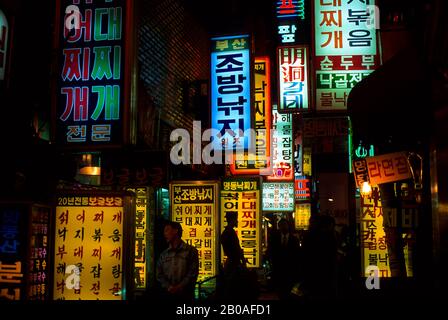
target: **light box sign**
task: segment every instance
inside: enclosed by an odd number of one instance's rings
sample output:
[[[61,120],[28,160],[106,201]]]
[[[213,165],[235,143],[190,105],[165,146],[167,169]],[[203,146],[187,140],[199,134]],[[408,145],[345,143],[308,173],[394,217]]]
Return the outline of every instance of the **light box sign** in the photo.
[[[294,219],[295,229],[298,230],[308,230],[309,226],[309,222],[311,215],[311,204],[309,203],[301,203],[295,205]]]
[[[261,183],[260,178],[236,178],[223,180],[220,197],[221,199],[221,234],[227,224],[225,217],[227,212],[237,212],[238,216],[238,227],[235,229],[239,239],[247,264],[248,268],[257,268],[261,266],[261,259],[262,255],[261,250],[262,231],[261,224],[262,220],[261,213]],[[222,250],[221,261],[223,264],[226,258]]]
[[[279,43],[285,44],[308,43],[309,39],[309,29],[306,5],[310,3],[305,0],[276,0],[276,5],[275,9],[277,20],[277,31]]]
[[[270,62],[269,57],[256,57],[254,65],[254,114],[255,120],[254,124],[255,134],[255,153],[250,152],[245,154],[243,159],[236,158],[230,165],[231,173],[235,175],[242,174],[259,174],[263,175],[272,171],[271,164],[271,141],[270,137],[271,117],[271,99]]]
[[[135,288],[138,290],[146,289],[147,285],[147,276],[148,272],[147,267],[147,250],[148,240],[147,236],[148,232],[148,200],[149,192],[148,187],[138,187],[134,188],[127,188],[126,190],[134,193],[136,197],[135,198],[136,203],[135,208],[135,251],[134,262]]]
[[[277,182],[271,183],[267,182],[262,184],[263,194],[263,211],[290,212],[294,211],[294,182]]]
[[[292,114],[282,114],[278,113],[276,105],[273,105],[272,129],[275,131],[273,132],[272,151],[273,174],[267,177],[268,180],[275,180],[294,181],[293,149]]]
[[[0,296],[1,300],[22,300],[24,296],[27,270],[26,259],[26,239],[24,236],[27,234],[26,229],[26,219],[29,214],[28,209],[22,205],[5,205],[1,204],[0,207]]]
[[[123,262],[124,258],[123,234],[125,217],[124,208],[124,198],[115,196],[84,196],[69,195],[57,197],[55,224],[54,277],[53,296],[54,300],[124,300],[123,276],[124,272]],[[76,273],[72,266],[76,266],[79,271],[79,289],[72,286],[75,282],[73,278]]]
[[[297,112],[303,110],[307,110],[309,107],[308,94],[308,48],[304,46],[296,47],[279,47],[277,50],[277,54],[279,73],[278,84],[279,82],[279,112]]]
[[[4,80],[5,79],[6,67],[6,62],[8,46],[8,37],[9,27],[8,22],[5,15],[4,14],[0,8],[0,80]]]
[[[198,250],[199,260],[199,272],[198,281],[202,281],[207,279],[216,275],[218,271],[217,263],[218,259],[218,220],[217,216],[218,204],[218,183],[210,181],[187,181],[170,183],[170,200],[171,220],[181,223],[183,230],[183,234],[182,239],[187,243],[193,246]]]
[[[368,1],[315,0],[315,37],[316,57],[315,61],[316,79],[316,109],[321,111],[347,110],[347,98],[352,88],[376,69],[380,63],[376,45],[375,12],[374,0]]]
[[[28,275],[29,279],[28,278],[27,300],[48,300],[50,289],[49,285],[50,281],[50,271],[51,269],[49,261],[50,256],[49,249],[51,207],[33,205],[31,209],[31,215],[29,223],[30,229],[28,264],[29,271]]]
[[[376,55],[376,41],[375,18],[374,13],[369,9],[376,4],[374,0],[367,1],[353,0],[316,0],[314,5],[316,53],[318,56],[329,55],[333,56],[349,54],[358,55]]]
[[[251,70],[250,39],[248,35],[237,35],[239,36],[220,37],[212,38],[211,59],[211,128],[219,131],[212,136],[213,146],[215,150],[247,150],[251,144],[250,135],[244,136],[244,131],[251,128]]]
[[[294,184],[294,188],[295,200],[302,201],[310,200],[311,195],[310,191],[310,187],[311,181],[308,177],[304,176],[296,176],[295,179]]]
[[[124,117],[129,108],[125,101],[125,54],[126,8],[127,2],[123,0],[103,1],[75,1],[63,0],[60,4],[60,17],[65,17],[59,21],[60,44],[61,50],[60,60],[58,101],[56,111],[56,139],[59,144],[72,146],[81,145],[121,145],[124,141]],[[74,3],[79,10],[79,20],[76,12],[73,7]]]
[[[412,176],[409,164],[408,159],[405,152],[397,152],[395,153],[385,154],[372,157],[366,157],[365,160],[367,166],[369,179],[371,184],[373,185],[392,182],[409,179],[413,177]]]
[[[379,267],[379,277],[390,277],[391,275],[386,237],[386,236],[383,226],[383,214],[381,202],[377,186],[372,186],[373,192],[371,197],[361,197],[360,201],[361,201],[360,231],[361,241],[362,270],[366,270],[368,266],[373,265]],[[367,274],[363,276],[370,276]]]

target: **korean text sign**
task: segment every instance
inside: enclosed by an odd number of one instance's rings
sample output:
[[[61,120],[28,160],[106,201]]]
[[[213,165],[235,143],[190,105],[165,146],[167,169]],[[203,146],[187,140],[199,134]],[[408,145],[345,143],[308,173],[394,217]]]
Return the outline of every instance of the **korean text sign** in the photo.
[[[304,46],[297,46],[293,47],[279,47],[277,50],[277,54],[279,73],[278,84],[279,82],[279,108],[280,112],[296,112],[301,110],[305,110],[309,108],[308,95],[308,48]]]
[[[295,206],[294,219],[295,229],[300,230],[308,230],[309,226],[309,220],[311,216],[311,204],[309,203],[297,203]]]
[[[398,153],[393,153],[375,156],[373,157],[366,157],[365,160],[367,166],[369,178],[371,185],[379,184],[404,180],[408,179],[412,177],[407,157],[405,152],[396,152]]]
[[[198,282],[216,275],[218,270],[217,266],[218,226],[217,214],[218,206],[218,183],[202,181],[170,183],[171,219],[182,224],[183,232],[182,240],[193,246],[198,250],[199,260],[199,271]]]
[[[374,0],[363,1],[359,0],[315,0],[314,25],[316,56],[315,60],[316,78],[316,108],[320,111],[347,110],[347,98],[352,88],[371,73],[379,64],[379,55],[377,54],[375,20]]]
[[[148,221],[148,200],[149,192],[148,187],[138,187],[134,188],[127,188],[127,191],[131,191],[135,193],[136,197],[135,214],[135,254],[134,259],[135,289],[146,289],[147,285],[147,272],[148,274],[147,265],[147,245],[148,237],[147,239],[148,227],[147,225]]]
[[[126,1],[122,0],[105,1],[76,1],[64,0],[60,3],[61,17],[59,27],[61,52],[60,61],[58,98],[56,111],[57,131],[56,140],[63,145],[77,145],[81,144],[96,145],[120,145],[123,141],[123,119],[127,106],[124,98],[125,80],[125,31]],[[76,8],[68,9],[77,2]]]
[[[230,165],[231,174],[266,174],[272,170],[271,165],[271,136],[270,132],[271,122],[271,99],[270,62],[269,57],[256,57],[254,65],[254,111],[255,147],[255,153],[251,152],[244,153],[243,159],[236,158]]]
[[[308,43],[309,39],[309,17],[308,19],[309,11],[308,7],[309,3],[307,0],[276,0],[276,5],[275,9],[277,20],[277,26],[278,42],[286,45],[291,44]]]
[[[369,265],[376,265],[379,269],[379,277],[391,277],[386,235],[383,226],[383,210],[379,196],[378,187],[374,185],[372,197],[361,197],[361,211],[360,224],[362,256],[362,270],[366,270]]]
[[[287,181],[294,181],[293,152],[293,139],[292,114],[282,114],[277,111],[277,106],[273,104],[272,117],[272,130],[273,128],[272,150],[273,174],[267,177],[268,180]]]
[[[219,131],[212,137],[215,150],[223,150],[227,149],[234,150],[247,150],[251,142],[250,135],[244,136],[244,131],[251,128],[251,69],[250,40],[248,35],[237,35],[239,36],[220,37],[212,38],[211,57],[211,128]]]
[[[263,194],[263,211],[272,211],[281,212],[279,211],[294,212],[294,182],[277,182],[271,183],[267,182],[262,184]]]
[[[54,286],[53,295],[54,299],[76,300],[80,299],[87,300],[123,300],[123,285],[123,224],[125,220],[124,212],[123,197],[110,196],[78,196],[68,195],[58,197],[56,209],[54,265]],[[76,266],[79,271],[79,289],[66,287],[72,273],[66,273],[67,267],[72,265]]]
[[[221,194],[221,233],[227,224],[225,217],[227,212],[237,212],[238,216],[238,225],[235,229],[239,239],[248,267],[260,267],[261,265],[261,183],[259,178],[251,178],[232,178],[224,179],[222,183]],[[225,257],[222,250],[221,262],[225,262]]]
[[[27,215],[27,210],[25,206],[15,205],[1,205],[0,208],[0,298],[8,300],[19,300],[23,298],[24,294],[24,286],[26,281],[25,277],[26,271],[25,257],[26,245],[23,236],[26,232],[25,227],[25,219]]]

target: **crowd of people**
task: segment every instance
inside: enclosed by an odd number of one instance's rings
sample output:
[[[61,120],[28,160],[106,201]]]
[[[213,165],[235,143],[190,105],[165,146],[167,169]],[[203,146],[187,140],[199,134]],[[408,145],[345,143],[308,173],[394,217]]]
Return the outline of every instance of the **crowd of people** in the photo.
[[[338,282],[343,282],[346,275],[346,232],[336,232],[334,219],[327,215],[317,215],[310,218],[309,230],[299,236],[286,218],[282,218],[270,229],[264,258],[271,272],[272,286],[279,300],[290,300],[304,298],[317,299],[335,297],[338,293]],[[166,242],[166,246],[159,250],[157,262],[156,278],[158,282],[158,295],[165,299],[189,301],[195,301],[195,288],[199,272],[198,251],[192,246],[182,240],[182,227],[178,222],[165,221],[163,231],[163,236]],[[220,300],[253,300],[258,298],[260,291],[259,282],[255,271],[247,267],[243,252],[235,229],[238,225],[237,212],[229,212],[226,216],[226,225],[219,238],[225,257],[225,262],[220,268],[216,283],[216,290],[213,298]]]

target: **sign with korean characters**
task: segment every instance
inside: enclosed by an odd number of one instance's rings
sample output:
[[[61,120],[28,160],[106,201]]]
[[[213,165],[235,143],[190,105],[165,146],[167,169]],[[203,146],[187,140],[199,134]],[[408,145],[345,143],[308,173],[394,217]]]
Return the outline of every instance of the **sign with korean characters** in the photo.
[[[365,1],[361,0],[316,0],[314,8],[315,41],[316,55],[315,59],[316,81],[316,110],[322,111],[346,110],[348,96],[352,88],[371,73],[379,66],[380,62],[376,44],[375,13],[376,9],[374,0]]]
[[[309,109],[308,92],[309,88],[308,83],[308,47],[304,46],[295,46],[293,47],[279,47],[277,50],[278,68],[279,102],[279,112],[296,112]]]
[[[294,182],[276,182],[272,183],[266,182],[262,183],[262,187],[263,191],[262,195],[263,211],[272,211],[281,212],[279,211],[294,212]]]
[[[193,246],[198,250],[199,260],[199,272],[198,281],[202,281],[216,275],[218,271],[217,263],[218,259],[218,232],[219,230],[217,214],[218,206],[218,183],[211,181],[183,181],[170,183],[170,198],[171,220],[181,223],[183,231],[182,239],[187,243]]]
[[[245,152],[242,159],[238,159],[238,153],[234,160],[230,165],[230,170],[233,175],[244,174],[256,174],[265,175],[272,172],[271,163],[271,141],[270,137],[271,117],[271,99],[270,62],[269,57],[256,57],[254,65],[254,81],[255,85],[254,94],[254,114],[255,120],[254,124],[255,134],[255,152]]]
[[[309,203],[296,203],[295,205],[294,218],[295,229],[300,230],[308,230],[309,226],[309,220],[311,216],[311,204]]]
[[[294,177],[293,150],[293,139],[292,114],[280,114],[277,110],[277,106],[273,104],[272,117],[272,129],[274,130],[272,136],[272,152],[273,174],[267,177],[268,180],[286,181],[293,181]]]
[[[49,262],[50,216],[51,216],[51,208],[46,206],[34,205],[31,208],[31,214],[29,223],[30,231],[28,263],[29,270],[28,277],[27,300],[47,300],[49,297],[50,288],[49,283],[50,278],[49,273],[51,269]]]
[[[372,197],[361,197],[360,202],[361,211],[360,222],[360,226],[362,266],[362,270],[366,270],[368,266],[373,265],[379,267],[379,277],[390,277],[391,273],[389,263],[389,258],[387,246],[386,235],[383,226],[383,210],[379,196],[378,186],[372,186]]]
[[[26,264],[25,260],[26,246],[26,240],[24,236],[26,233],[26,218],[29,214],[28,209],[25,205],[7,204],[1,204],[0,207],[0,298],[7,300],[19,300],[23,299],[25,294],[26,272]]]
[[[135,289],[139,290],[143,290],[147,288],[148,260],[147,262],[148,254],[148,244],[149,240],[147,236],[148,234],[148,221],[149,214],[148,210],[150,205],[150,193],[148,187],[137,187],[133,188],[126,188],[127,191],[132,191],[135,195],[135,246],[134,267]]]
[[[59,17],[58,24],[60,49],[60,59],[58,95],[56,107],[56,141],[60,144],[66,146],[92,145],[101,146],[122,145],[128,138],[126,119],[130,109],[126,96],[128,91],[126,78],[131,76],[125,67],[127,60],[126,37],[126,22],[127,6],[132,3],[124,0],[102,1],[80,1],[62,0],[59,4]]]
[[[316,55],[321,56],[340,56],[348,54],[357,55],[376,55],[376,47],[375,12],[371,10],[375,4],[375,0],[315,0],[314,7],[315,9],[314,16]]]
[[[275,7],[275,11],[277,19],[277,25],[278,43],[286,44],[308,43],[309,39],[309,7],[310,2],[306,0],[275,0],[276,5]]]
[[[0,8],[0,80],[5,80],[7,58],[8,42],[8,37],[9,27],[8,22],[5,15],[4,14]]]
[[[66,195],[57,197],[55,228],[54,274],[53,299],[58,300],[120,300],[124,299],[123,281],[125,272],[123,263],[126,248],[123,244],[123,236],[125,219],[124,206],[124,196],[86,196]],[[79,287],[72,286],[79,271]]]
[[[247,264],[248,268],[257,268],[261,266],[261,238],[262,234],[261,221],[261,178],[227,178],[223,180],[220,196],[221,200],[221,234],[227,224],[225,217],[227,212],[237,212],[238,216],[238,226],[235,230],[238,236]],[[226,257],[221,250],[221,262],[224,263]]]
[[[249,135],[244,135],[244,131],[251,129],[251,68],[250,39],[248,35],[238,35],[236,36],[216,37],[211,39],[211,128],[217,130],[212,137],[213,146],[215,150],[247,150],[252,142]]]
[[[366,181],[373,185],[398,181],[412,178],[412,176],[408,160],[405,152],[397,152],[395,153],[385,154],[372,157],[368,157],[361,159],[357,159],[353,161],[353,168],[357,185],[359,187]]]

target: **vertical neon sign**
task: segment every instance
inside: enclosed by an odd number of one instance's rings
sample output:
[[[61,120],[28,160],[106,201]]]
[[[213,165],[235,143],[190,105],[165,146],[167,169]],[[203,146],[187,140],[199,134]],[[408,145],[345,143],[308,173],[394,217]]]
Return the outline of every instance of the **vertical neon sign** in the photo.
[[[216,150],[247,150],[251,142],[249,134],[247,137],[242,133],[251,127],[251,98],[250,41],[248,35],[237,35],[239,36],[222,37],[212,38],[211,59],[211,127],[218,131],[213,137],[213,145]]]
[[[65,145],[88,144],[100,145],[121,144],[123,137],[124,96],[124,70],[125,46],[123,34],[126,2],[122,0],[106,1],[101,5],[96,2],[86,0],[85,3],[80,1],[62,1],[60,14],[63,18],[59,26],[61,33],[61,65],[59,82],[60,86],[57,110],[57,141]]]

